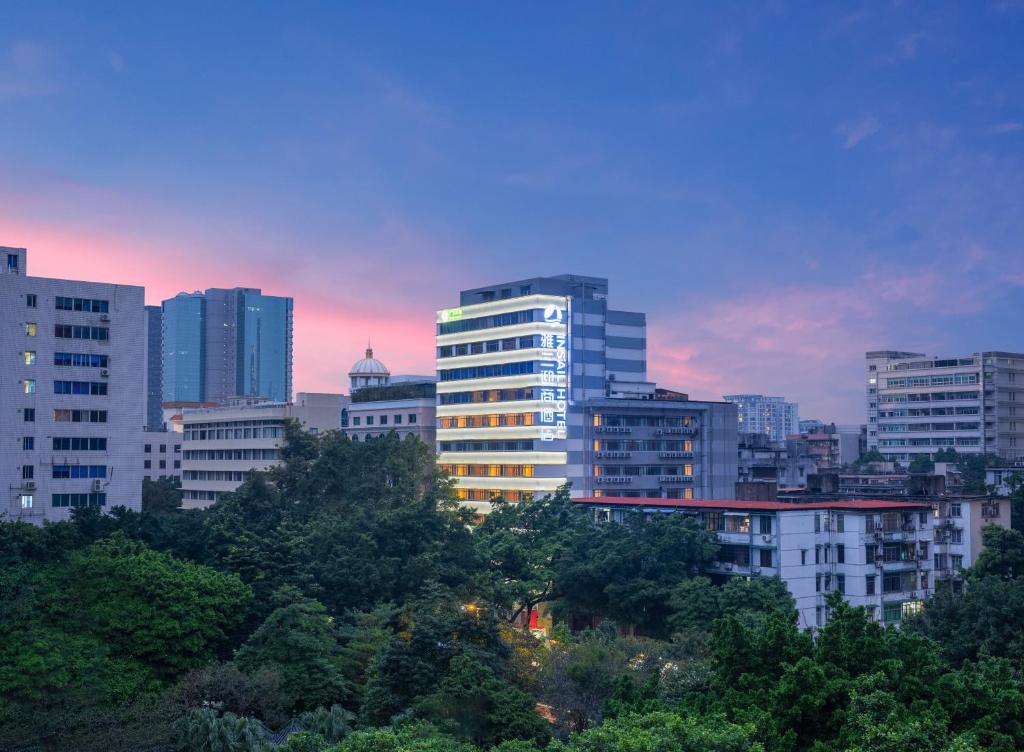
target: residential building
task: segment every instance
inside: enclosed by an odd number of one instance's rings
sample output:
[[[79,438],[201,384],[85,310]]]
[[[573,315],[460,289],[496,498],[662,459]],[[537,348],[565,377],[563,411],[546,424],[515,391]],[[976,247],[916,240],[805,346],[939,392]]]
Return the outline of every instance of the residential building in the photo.
[[[987,524],[1008,524],[1008,502],[1004,499],[989,507],[979,506],[977,515],[964,504],[936,510],[931,503],[906,500],[841,500],[814,502],[642,499],[593,497],[574,500],[590,509],[598,521],[619,521],[632,512],[651,514],[673,512],[692,516],[702,528],[717,533],[721,548],[706,573],[720,583],[732,577],[775,576],[782,578],[795,600],[801,628],[822,627],[829,617],[825,597],[836,590],[851,604],[865,607],[875,620],[894,625],[920,610],[939,579],[952,578],[955,586],[961,570],[972,565],[980,551],[981,529]]]
[[[952,448],[961,453],[989,452],[1013,461],[1024,457],[1024,411],[1018,420],[1017,407],[1024,398],[1024,353],[990,351],[964,356],[939,358],[903,351],[871,351],[866,353],[867,447],[877,450],[889,460],[907,464],[919,455],[932,455],[942,449]]]
[[[146,331],[143,287],[116,284],[29,277],[26,249],[0,247],[0,399],[0,487],[6,489],[0,516],[37,523],[67,519],[75,507],[95,506],[107,510],[118,505],[138,511],[141,503],[143,431],[146,401],[144,385]]]
[[[806,486],[808,476],[817,471],[817,462],[807,453],[806,448],[798,443],[790,442],[780,445],[771,441],[769,435],[741,433],[738,439],[738,481],[743,483],[768,481],[773,482],[781,489],[798,489]]]
[[[318,434],[342,429],[342,418],[348,399],[341,394],[299,393],[294,403],[275,402],[259,398],[239,398],[213,408],[183,408],[182,413],[182,478],[183,508],[206,507],[237,488],[255,471],[264,471],[280,464],[280,449],[285,435],[285,422],[296,419],[305,430]]]
[[[737,405],[739,432],[749,434],[765,434],[774,443],[780,444],[785,441],[787,436],[797,433],[800,425],[798,404],[785,401],[783,397],[766,396],[757,394],[742,394],[738,395],[726,395],[723,400]]]
[[[292,388],[292,352],[293,298],[264,295],[258,288],[210,289],[204,292],[182,293],[162,303],[162,401],[221,402],[237,396],[257,396],[280,402],[290,401]]]
[[[727,429],[714,443],[709,432],[729,421],[726,407],[718,414],[707,404],[680,400],[654,405],[658,392],[646,375],[646,314],[613,309],[609,306],[607,279],[563,274],[461,291],[458,306],[437,312],[437,434],[439,463],[457,479],[456,493],[468,506],[485,513],[494,495],[515,501],[550,492],[571,481],[574,495],[594,486],[595,465],[614,458],[598,453],[630,450],[594,449],[617,438],[609,432],[595,433],[594,418],[605,414],[633,422],[641,420],[652,435],[660,428],[696,429],[696,433],[658,434],[658,443],[691,441],[692,463],[684,462],[686,449],[637,449],[637,456],[617,457],[619,467],[642,468],[656,478],[673,476],[657,486],[661,492],[702,492],[705,483],[714,487],[731,463],[735,468],[735,443],[725,458],[706,467],[700,465],[707,452],[729,440]],[[693,481],[681,481],[687,464],[693,464]],[[660,457],[661,452],[677,451],[678,457]]]
[[[860,426],[836,426],[836,424],[823,424],[812,431],[786,436],[787,451],[790,455],[811,458],[819,470],[844,467],[857,461],[861,455],[861,442],[862,434]]]
[[[181,451],[183,441],[182,434],[178,432],[161,430],[143,432],[142,469],[144,480],[156,480],[162,478],[169,478],[180,481],[182,472],[181,467],[182,456]]]

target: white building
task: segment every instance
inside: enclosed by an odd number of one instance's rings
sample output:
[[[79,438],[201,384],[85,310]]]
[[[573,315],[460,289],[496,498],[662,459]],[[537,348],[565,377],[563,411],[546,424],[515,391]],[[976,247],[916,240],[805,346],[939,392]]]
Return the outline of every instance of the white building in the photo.
[[[393,431],[400,439],[413,434],[433,448],[436,438],[436,377],[401,375],[392,377],[388,368],[379,360],[374,357],[372,348],[368,347],[364,358],[355,363],[349,373],[351,394],[346,431],[347,435],[354,441],[366,440],[387,435]]]
[[[182,436],[181,432],[171,431],[145,431],[143,435],[142,462],[143,477],[148,480],[156,480],[162,478],[169,478],[181,481],[181,458]]]
[[[762,434],[768,436],[771,442],[778,444],[784,442],[788,435],[800,433],[799,409],[797,404],[788,402],[782,397],[767,396],[755,394],[723,396],[724,401],[736,404],[738,411],[738,433],[743,434]]]
[[[280,449],[284,438],[285,422],[296,419],[304,429],[313,433],[342,430],[342,414],[348,399],[341,394],[299,393],[294,404],[244,398],[213,408],[183,409],[182,414],[182,507],[199,508],[208,506],[227,493],[233,492],[255,471],[264,471],[280,464]]]
[[[929,357],[919,353],[892,351],[866,352],[867,447],[878,451],[891,461],[907,464],[919,455],[931,456],[939,450],[951,448],[961,453],[993,453],[1011,461],[1024,457],[1024,412],[1017,416],[1018,402],[1024,402],[1024,353],[980,352],[968,356],[944,358]]]
[[[31,277],[27,275],[27,250],[0,247],[0,433],[0,485],[6,493],[0,505],[0,517],[34,522],[67,519],[74,507],[95,506],[108,510],[116,505],[138,510],[141,505],[143,428],[145,421],[145,331],[144,288],[135,286]]]
[[[721,546],[717,559],[706,572],[718,583],[734,576],[780,576],[795,599],[801,628],[821,627],[828,618],[825,596],[838,590],[853,605],[866,607],[876,620],[892,625],[917,612],[935,587],[936,579],[951,578],[958,583],[959,571],[973,564],[981,550],[981,531],[989,524],[1009,526],[1008,500],[950,500],[937,503],[907,501],[849,500],[803,503],[767,501],[616,499],[601,497],[575,500],[591,509],[598,521],[620,521],[628,511],[639,510],[648,514],[674,512],[694,516],[704,528],[717,533]]]

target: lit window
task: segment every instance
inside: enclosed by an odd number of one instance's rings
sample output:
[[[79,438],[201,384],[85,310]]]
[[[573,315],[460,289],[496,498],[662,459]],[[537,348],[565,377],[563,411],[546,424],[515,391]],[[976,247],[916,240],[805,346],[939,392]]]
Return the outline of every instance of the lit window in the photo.
[[[36,384],[35,380],[31,379],[27,379],[23,381],[23,388],[25,394],[34,394],[36,391]]]
[[[693,464],[684,464],[684,476],[693,476]]]
[[[31,509],[33,506],[33,495],[29,494],[24,494],[20,496],[21,506],[22,509]]]
[[[27,336],[35,337],[37,334],[37,323],[25,323],[25,332]]]
[[[24,351],[24,365],[35,365],[36,361],[36,351]]]

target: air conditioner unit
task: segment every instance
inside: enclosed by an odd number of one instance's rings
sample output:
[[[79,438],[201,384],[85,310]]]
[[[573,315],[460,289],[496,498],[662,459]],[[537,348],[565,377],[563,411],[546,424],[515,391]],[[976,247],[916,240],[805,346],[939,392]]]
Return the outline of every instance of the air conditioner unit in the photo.
[[[762,541],[765,543],[771,543],[772,541],[772,535],[768,534],[764,535],[762,535]]]
[[[27,491],[33,491],[36,489],[36,485],[34,481],[25,481],[23,484],[23,489]]]
[[[98,479],[93,481],[92,486],[92,490],[95,492],[102,491],[104,487],[103,481]]]
[[[109,322],[111,317],[107,314],[101,314],[100,317],[100,321],[105,322]]]
[[[103,377],[109,377],[109,370],[107,369],[102,369],[100,372],[100,376]]]

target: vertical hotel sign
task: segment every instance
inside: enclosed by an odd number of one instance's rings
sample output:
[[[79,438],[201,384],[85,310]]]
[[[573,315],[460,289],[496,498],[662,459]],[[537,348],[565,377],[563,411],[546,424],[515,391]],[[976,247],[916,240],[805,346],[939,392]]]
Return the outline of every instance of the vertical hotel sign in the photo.
[[[565,297],[563,305],[550,304],[545,307],[543,313],[543,323],[560,325],[558,332],[544,331],[541,335],[539,374],[541,383],[540,394],[541,408],[539,413],[540,437],[542,441],[565,440],[567,433],[567,409],[571,399],[571,299]]]

